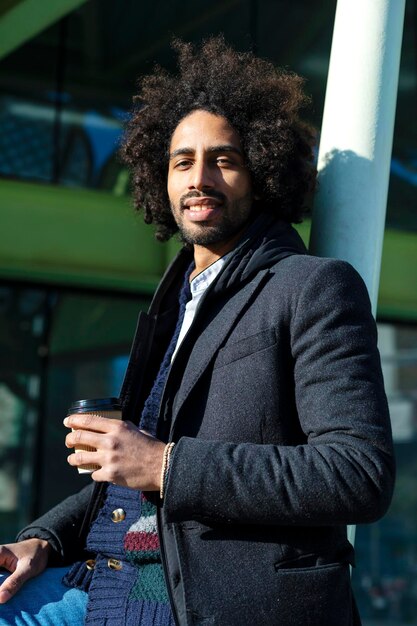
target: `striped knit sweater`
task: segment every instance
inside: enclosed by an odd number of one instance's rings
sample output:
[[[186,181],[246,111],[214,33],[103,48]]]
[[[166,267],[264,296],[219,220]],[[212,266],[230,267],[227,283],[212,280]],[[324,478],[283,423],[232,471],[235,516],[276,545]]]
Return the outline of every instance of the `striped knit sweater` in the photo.
[[[169,603],[160,556],[156,525],[155,507],[138,491],[110,484],[107,490],[105,502],[89,534],[87,544],[88,550],[96,554],[96,563],[88,590],[88,603],[85,624],[99,626],[175,626]],[[112,512],[121,508],[127,517],[122,521],[115,524],[112,520]]]
[[[139,519],[131,525],[124,539],[124,546],[127,560],[138,568],[139,574],[130,593],[130,600],[145,600],[167,604],[169,602],[160,559],[159,542],[156,523],[156,507],[141,493],[141,511]]]

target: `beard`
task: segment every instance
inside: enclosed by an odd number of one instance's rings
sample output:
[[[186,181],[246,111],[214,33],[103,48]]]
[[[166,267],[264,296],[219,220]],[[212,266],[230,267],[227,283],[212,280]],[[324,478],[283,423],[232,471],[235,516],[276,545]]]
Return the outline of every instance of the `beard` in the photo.
[[[171,211],[178,227],[181,240],[185,243],[191,245],[195,245],[208,246],[228,241],[240,232],[246,225],[249,221],[252,215],[252,207],[253,199],[251,193],[231,202],[222,194],[213,190],[208,194],[200,194],[197,192],[190,192],[184,195],[180,200],[180,208],[175,207],[171,202]],[[184,210],[184,201],[188,198],[195,198],[203,195],[206,197],[211,197],[221,200],[221,217],[214,225],[207,221],[195,222],[192,224],[186,223],[183,218]]]

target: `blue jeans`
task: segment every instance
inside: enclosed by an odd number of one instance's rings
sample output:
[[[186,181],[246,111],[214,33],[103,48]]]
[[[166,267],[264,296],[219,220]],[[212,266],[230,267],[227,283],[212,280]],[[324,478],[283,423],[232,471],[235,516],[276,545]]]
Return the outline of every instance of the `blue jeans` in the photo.
[[[82,626],[86,612],[87,596],[85,592],[75,589],[70,589],[62,584],[61,580],[68,568],[47,568],[42,574],[26,582],[18,593],[6,603],[0,605],[0,626]],[[7,576],[8,572],[0,571],[0,584],[2,584]]]

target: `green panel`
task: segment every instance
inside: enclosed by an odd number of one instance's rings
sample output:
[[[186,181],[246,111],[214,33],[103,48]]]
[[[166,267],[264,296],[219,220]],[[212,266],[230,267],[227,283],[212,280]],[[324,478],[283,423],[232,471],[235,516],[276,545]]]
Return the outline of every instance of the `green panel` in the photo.
[[[11,10],[13,8],[20,4],[22,0],[0,0],[0,18],[5,14]]]
[[[84,4],[86,0],[0,0],[0,59],[14,50],[71,11]]]
[[[392,230],[385,230],[384,241],[377,311],[378,318],[389,318],[413,321],[417,319],[417,234],[408,232]],[[296,227],[306,245],[309,240],[310,222],[306,221]]]
[[[310,232],[311,224],[310,220],[305,220],[304,222],[300,224],[296,224],[295,227],[302,239],[307,248],[308,246],[310,236]]]
[[[84,286],[114,290],[151,293],[164,269],[179,247],[175,240],[164,245],[154,239],[153,228],[145,225],[141,217],[134,214],[128,199],[101,192],[3,180],[0,184],[0,278],[46,282],[65,285]],[[417,320],[417,281],[415,277],[417,265],[417,234],[387,229],[385,234],[378,308],[378,317]],[[308,221],[296,227],[304,241],[308,241],[310,225]]]
[[[152,228],[145,225],[141,217],[134,213],[127,198],[114,196],[108,193],[2,180],[0,186],[0,276],[9,279],[45,281],[67,285],[90,286],[135,291],[151,291],[166,265],[167,249],[155,241]]]
[[[417,321],[417,233],[389,230],[385,232],[378,305],[378,316],[383,317]]]

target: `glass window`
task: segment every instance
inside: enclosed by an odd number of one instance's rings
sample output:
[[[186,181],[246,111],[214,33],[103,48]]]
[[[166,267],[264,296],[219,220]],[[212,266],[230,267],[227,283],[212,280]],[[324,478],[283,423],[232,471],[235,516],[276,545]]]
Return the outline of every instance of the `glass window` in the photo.
[[[91,479],[87,476],[81,476],[65,462],[68,452],[63,441],[68,430],[61,424],[71,402],[77,399],[118,395],[127,361],[138,312],[149,305],[146,298],[54,290],[3,285],[0,291],[0,541],[10,541],[16,531],[37,515],[80,488]]]
[[[1,286],[0,291],[0,520],[0,539],[10,540],[19,526],[26,521],[31,514],[34,507],[33,483],[34,477],[33,472],[37,457],[36,444],[41,404],[43,362],[44,364],[45,312],[48,307],[48,296],[44,291],[31,288],[24,289]]]
[[[358,567],[353,570],[353,580],[360,611],[364,621],[364,626],[417,624],[417,326],[379,324],[379,343],[392,422],[397,464],[397,480],[392,504],[388,513],[379,523],[357,526],[355,543]]]
[[[122,123],[130,106],[137,77],[150,71],[155,62],[170,70],[174,69],[174,56],[170,48],[171,33],[195,42],[214,33],[223,32],[227,40],[239,49],[254,48],[259,55],[298,72],[307,78],[307,89],[313,98],[312,121],[319,128],[321,123],[336,3],[332,0],[318,4],[302,0],[298,2],[261,2],[257,0],[240,0],[226,3],[220,0],[174,3],[164,6],[139,3],[129,0],[119,3],[102,0],[90,0],[0,61],[0,176],[15,177],[64,185],[100,188],[118,194],[127,193],[127,175],[116,159]],[[407,1],[387,217],[388,226],[416,231],[417,170],[416,159],[417,118],[415,112],[417,81],[416,66],[415,3]]]
[[[155,62],[173,71],[175,58],[170,48],[171,33],[195,43],[214,33],[224,32],[226,40],[242,51],[252,47],[258,54],[305,76],[307,90],[312,96],[311,121],[320,129],[323,108],[336,0],[312,4],[309,0],[270,2],[255,0],[207,0],[166,3],[142,3],[135,1],[90,0],[0,61],[0,177],[66,186],[100,189],[119,196],[128,193],[128,176],[117,160],[117,148],[124,120],[131,103],[137,77],[151,70]],[[62,420],[70,402],[81,397],[118,394],[138,311],[147,306],[146,298],[5,283],[0,286],[0,541],[9,540],[20,526],[88,481],[67,465]],[[357,567],[352,576],[364,626],[417,624],[417,327],[394,324],[379,324],[380,345],[396,446],[398,470],[397,484],[391,509],[381,522],[356,528]],[[407,2],[387,216],[388,227],[417,231],[417,120],[415,109],[417,90],[416,53],[416,2]]]

